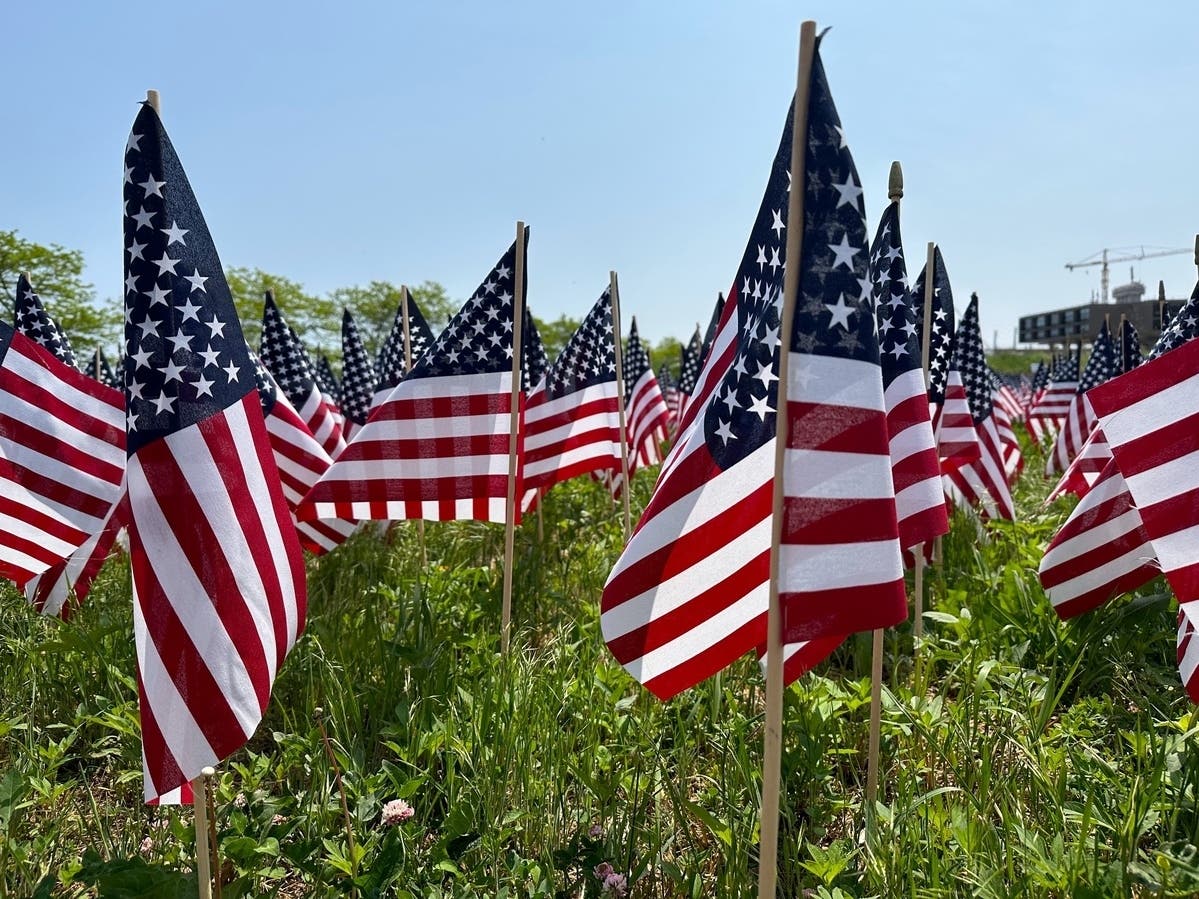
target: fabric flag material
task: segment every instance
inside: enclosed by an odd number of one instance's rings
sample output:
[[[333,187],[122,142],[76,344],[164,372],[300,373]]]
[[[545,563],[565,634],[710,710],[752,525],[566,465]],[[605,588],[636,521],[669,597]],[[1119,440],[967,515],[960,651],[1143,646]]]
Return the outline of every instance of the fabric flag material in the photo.
[[[1029,419],[1041,419],[1051,423],[1055,429],[1061,426],[1077,393],[1079,382],[1079,357],[1071,352],[1058,361],[1051,372],[1049,383],[1040,397],[1029,411]]]
[[[330,399],[318,383],[317,374],[304,348],[286,322],[276,304],[272,293],[268,291],[265,298],[262,329],[261,360],[285,395],[291,408],[297,412],[305,427],[321,447],[325,456],[335,459],[346,445],[339,417]]]
[[[1024,417],[1026,430],[1033,441],[1039,445],[1056,434],[1056,426],[1052,420],[1032,416],[1031,411],[1040,401],[1048,388],[1050,367],[1043,359],[1035,372],[1031,387],[1031,394],[1027,403]]]
[[[339,409],[340,395],[340,381],[334,373],[331,364],[326,356],[322,354],[314,369],[316,380],[322,391],[331,402],[334,407]],[[298,345],[303,348],[293,330],[292,336]]]
[[[39,344],[59,360],[72,367],[78,367],[76,356],[66,333],[57,322],[50,316],[33,287],[27,274],[23,273],[18,276],[14,314],[14,322],[17,331]]]
[[[979,460],[950,469],[945,476],[947,492],[956,503],[968,507],[980,505],[987,516],[1013,520],[1015,512],[1005,468],[1003,447],[994,413],[993,389],[979,324],[978,297],[973,295],[956,334],[953,367],[961,372],[965,387],[980,453]]]
[[[146,798],[151,801],[184,797],[188,782],[245,744],[264,715],[275,674],[305,625],[306,593],[302,554],[275,469],[255,381],[255,371],[214,244],[180,162],[152,106],[145,104],[136,119],[125,152],[125,274],[127,375],[127,491]]]
[[[392,327],[379,353],[377,368],[378,379],[372,404],[372,408],[382,402],[408,371],[405,349],[403,300],[397,309]],[[407,292],[408,341],[412,364],[416,363],[435,339],[429,326],[411,293]]]
[[[928,395],[932,425],[943,473],[978,459],[980,451],[962,375],[956,364],[955,341],[955,317],[952,290],[944,260],[939,248],[935,248],[929,348],[927,364],[929,382]],[[923,334],[927,271],[922,270],[911,292],[918,335]]]
[[[1119,358],[1120,372],[1128,372],[1142,364],[1143,356],[1138,332],[1130,319],[1124,319],[1121,324]]]
[[[1118,374],[1118,362],[1106,320],[1095,339],[1091,353],[1064,421],[1046,461],[1045,476],[1049,477],[1058,472],[1063,472],[1082,449],[1097,421],[1095,414],[1087,397],[1088,391]]]
[[[541,385],[529,398],[525,413],[524,490],[549,489],[555,484],[589,472],[619,471],[621,467],[621,442],[612,305],[608,288],[603,293],[550,367]]]
[[[906,611],[882,386],[866,274],[867,242],[860,188],[817,52],[813,62],[806,150],[804,246],[794,335],[779,335],[792,134],[790,113],[755,223],[716,335],[652,498],[603,590],[601,623],[608,647],[630,674],[661,698],[669,698],[765,643],[771,544],[778,350],[783,345],[792,354],[788,404],[791,424],[784,481],[786,517],[779,578],[786,640],[798,644],[784,671],[794,677],[805,667],[804,648],[838,640],[849,631],[887,626],[903,619]]]
[[[898,201],[892,201],[882,216],[870,254],[870,278],[878,325],[880,356],[895,499],[901,546],[911,548],[948,532],[948,520],[921,359],[921,337],[916,325],[909,291],[901,237]]]
[[[505,521],[513,386],[515,263],[515,242],[410,373],[405,377],[309,493],[297,511],[300,519],[396,520],[405,519]]]
[[[676,416],[682,417],[691,397],[696,391],[697,382],[701,368],[701,353],[703,349],[698,326],[687,346],[681,348],[680,372],[677,387],[677,398],[678,406],[675,412]]]
[[[345,434],[347,441],[352,440],[357,432],[368,421],[375,393],[374,388],[377,381],[377,374],[359,334],[351,312],[344,308],[342,321],[343,371],[340,393],[340,410],[345,419]]]
[[[1191,701],[1199,705],[1199,639],[1195,639],[1196,629],[1195,617],[1199,617],[1199,609],[1193,604],[1183,604],[1178,611],[1177,660],[1181,680]]]
[[[667,435],[670,413],[659,384],[651,366],[647,350],[640,340],[635,318],[631,322],[623,363],[625,383],[625,401],[629,451],[629,473],[630,479],[638,468],[659,464],[662,460],[660,445]]]
[[[718,298],[703,341],[698,359],[700,365],[702,365],[710,351],[716,334],[726,301],[724,294],[722,292],[718,294]]]
[[[128,507],[121,497],[112,507],[100,528],[69,556],[27,582],[24,589],[27,598],[40,613],[68,619],[73,609],[84,602],[104,563],[112,553],[119,533],[127,525]]]
[[[105,386],[58,359],[34,341],[0,321],[0,576],[21,586],[69,557],[100,530],[120,495],[125,466],[124,404],[120,393]]]
[[[672,432],[676,425],[678,417],[676,413],[678,400],[678,393],[675,380],[667,364],[663,363],[658,369],[656,375],[662,395],[668,411],[668,431]]]
[[[524,308],[522,340],[522,390],[527,398],[538,387],[548,371],[549,361],[543,342],[527,303]]]

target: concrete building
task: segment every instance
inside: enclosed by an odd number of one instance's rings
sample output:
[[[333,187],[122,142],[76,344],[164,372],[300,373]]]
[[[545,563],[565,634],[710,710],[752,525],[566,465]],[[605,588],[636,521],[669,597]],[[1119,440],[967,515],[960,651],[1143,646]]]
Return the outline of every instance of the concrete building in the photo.
[[[1021,317],[1019,321],[1018,337],[1019,343],[1058,347],[1091,342],[1098,332],[1106,315],[1112,330],[1118,327],[1122,315],[1127,317],[1137,329],[1143,347],[1150,347],[1161,333],[1163,309],[1167,323],[1186,300],[1180,299],[1145,299],[1145,287],[1141,282],[1133,281],[1112,290],[1113,301],[1108,303],[1094,302]]]

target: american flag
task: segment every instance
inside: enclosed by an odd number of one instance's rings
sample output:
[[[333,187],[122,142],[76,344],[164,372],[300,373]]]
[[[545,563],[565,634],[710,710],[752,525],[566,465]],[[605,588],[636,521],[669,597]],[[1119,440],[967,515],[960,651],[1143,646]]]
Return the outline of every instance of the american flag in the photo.
[[[17,331],[42,346],[56,358],[68,365],[78,368],[76,357],[67,334],[48,313],[31,283],[28,274],[23,273],[18,276],[14,314],[14,321]]]
[[[330,399],[318,384],[315,370],[302,344],[287,324],[278,308],[271,291],[267,291],[265,297],[260,351],[262,361],[308,430],[329,458],[336,458],[346,445],[339,416]]]
[[[1140,511],[1117,460],[1112,457],[1051,542],[1039,567],[1040,580],[1059,616],[1068,617],[1093,609],[1112,597],[1140,587],[1161,573],[1162,567]],[[1150,356],[1151,361],[1158,360],[1169,351],[1194,341],[1199,323],[1199,288],[1161,335]],[[1109,382],[1106,389],[1114,389],[1143,370],[1139,368],[1134,373]],[[1158,522],[1169,528],[1171,518],[1168,514]],[[1169,510],[1168,504],[1154,509],[1155,514]],[[1105,430],[1102,424],[1096,428],[1097,435]]]
[[[1083,447],[1097,423],[1095,414],[1087,397],[1087,392],[1119,373],[1117,359],[1107,322],[1105,321],[1094,341],[1091,353],[1064,421],[1046,461],[1045,476],[1049,477],[1058,472],[1064,472]]]
[[[674,377],[671,372],[668,364],[664,363],[658,367],[656,375],[662,395],[668,411],[668,431],[673,431],[677,424],[678,419],[677,412],[678,393]]]
[[[548,356],[527,302],[524,309],[522,332],[522,357],[521,362],[522,390],[527,398],[540,383],[547,373],[549,366]]]
[[[1005,376],[991,368],[991,375],[996,404],[1002,407],[1012,422],[1017,422],[1022,420],[1024,416],[1024,407],[1017,393],[1017,381],[1011,376]]]
[[[352,440],[357,432],[368,420],[374,399],[377,374],[358,332],[350,309],[344,309],[342,323],[343,364],[339,406],[346,422],[345,433],[347,441]]]
[[[94,352],[93,361],[89,368],[87,373],[103,384],[117,390],[122,389],[122,385],[109,362],[101,349],[96,348]],[[123,362],[118,365],[123,370]]]
[[[680,372],[677,387],[677,396],[678,408],[674,411],[679,418],[683,417],[691,396],[696,392],[697,382],[701,368],[701,360],[702,344],[698,325],[692,337],[686,346],[681,348]]]
[[[1120,372],[1128,372],[1142,364],[1143,358],[1138,332],[1131,320],[1124,318],[1120,330],[1120,341],[1119,358]]]
[[[779,332],[792,135],[790,113],[759,212],[715,338],[673,449],[665,462],[649,505],[609,578],[602,599],[602,627],[609,649],[631,674],[659,697],[671,697],[765,643],[771,544],[778,350],[784,344],[791,354],[788,408],[791,424],[784,481],[786,512],[779,584],[786,640],[818,647],[853,630],[885,627],[903,619],[906,611],[878,352],[866,267],[868,251],[860,187],[817,53],[813,61],[806,152],[804,247],[794,333],[781,340]],[[802,649],[789,673],[795,674],[805,661]],[[759,245],[770,253],[760,262]]]
[[[1015,513],[1005,468],[1003,447],[994,413],[993,387],[985,355],[979,322],[979,304],[977,295],[973,295],[956,333],[953,367],[960,371],[963,379],[980,453],[978,460],[949,470],[946,474],[947,493],[957,504],[967,507],[981,505],[986,516],[1012,520]]]
[[[353,520],[386,519],[475,520],[505,522],[508,483],[513,379],[515,269],[515,242],[408,375],[397,386],[307,496],[298,511],[301,520],[336,518]]]
[[[154,109],[146,103],[135,120],[125,153],[124,199],[126,332],[127,486],[146,799],[178,802],[191,779],[244,745],[262,719],[276,672],[305,625],[306,597],[303,559],[271,455],[251,359],[216,250],[182,167]]]
[[[124,411],[121,394],[65,364],[29,338],[0,321],[0,576],[23,586],[34,577],[59,564],[100,531],[120,494],[125,465]]]
[[[29,580],[24,587],[26,597],[41,614],[69,618],[73,608],[82,604],[88,595],[96,577],[116,544],[117,537],[128,521],[128,506],[123,500],[123,494],[112,507],[98,531],[94,533],[77,549],[66,558]]]
[[[882,215],[870,255],[870,278],[876,315],[892,469],[901,545],[908,549],[948,532],[948,521],[936,445],[934,439],[921,357],[921,336],[917,327],[909,290],[901,236],[898,201],[893,201]]]
[[[1189,697],[1193,703],[1199,703],[1199,639],[1195,638],[1197,625],[1191,616],[1199,617],[1199,609],[1191,604],[1181,606],[1178,613],[1177,656],[1180,677]]]
[[[1014,429],[1014,423],[1023,419],[1023,408],[1010,380],[991,368],[990,373],[992,385],[996,424],[1003,452],[1005,470],[1009,484],[1013,484],[1023,468],[1023,453]]]
[[[1059,359],[1050,373],[1048,385],[1029,411],[1029,418],[1046,420],[1054,426],[1055,430],[1060,427],[1068,413],[1079,386],[1079,357],[1072,352]]]
[[[340,397],[340,382],[334,372],[331,363],[323,353],[314,368],[316,380],[323,392],[335,407],[339,409]],[[303,349],[302,345],[294,331],[290,331],[294,341]]]
[[[408,358],[414,365],[434,341],[434,336],[415,300],[409,291],[404,290],[405,299],[397,309],[392,327],[379,353],[377,365],[378,383],[376,384],[372,407],[382,402],[410,368]],[[404,326],[405,306],[408,320],[407,347]]]
[[[929,385],[928,394],[933,428],[943,472],[978,459],[980,451],[962,376],[956,364],[955,343],[955,318],[952,291],[943,257],[939,248],[934,248],[932,315],[929,331],[929,349],[927,362]],[[922,269],[911,292],[918,334],[923,334],[926,271]]]
[[[541,384],[530,396],[525,410],[524,485],[526,491],[550,488],[555,484],[589,472],[619,472],[621,465],[621,438],[616,371],[614,327],[610,289],[606,289],[550,367]]]
[[[1050,368],[1042,358],[1033,377],[1030,395],[1026,404],[1024,418],[1026,430],[1035,444],[1039,445],[1056,434],[1056,425],[1052,420],[1032,417],[1031,410],[1038,404],[1048,388]]]
[[[701,366],[705,361],[713,343],[726,302],[724,293],[720,292],[704,338],[698,359]]]

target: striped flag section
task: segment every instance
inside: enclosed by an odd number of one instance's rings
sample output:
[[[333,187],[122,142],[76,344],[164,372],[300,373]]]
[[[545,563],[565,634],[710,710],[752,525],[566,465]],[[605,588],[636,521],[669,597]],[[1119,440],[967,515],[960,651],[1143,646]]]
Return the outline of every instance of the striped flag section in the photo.
[[[882,216],[870,254],[870,276],[877,319],[891,468],[901,545],[908,549],[948,532],[948,521],[924,375],[921,363],[921,339],[909,293],[901,236],[898,200],[892,202]]]
[[[1180,603],[1199,599],[1199,472],[1199,342],[1191,340],[1128,373],[1093,389],[1089,395],[1132,500],[1140,513],[1162,571]]]
[[[1087,397],[1088,391],[1118,374],[1118,362],[1109,330],[1105,320],[1094,342],[1091,354],[1071,403],[1065,420],[1047,460],[1045,473],[1047,477],[1065,470],[1076,455],[1080,452],[1097,422],[1096,416]]]
[[[1077,355],[1071,353],[1058,361],[1049,376],[1050,380],[1044,391],[1034,402],[1028,413],[1029,421],[1040,420],[1049,423],[1056,431],[1068,414],[1079,385],[1079,360]]]
[[[1199,639],[1196,639],[1196,624],[1192,616],[1199,616],[1199,609],[1193,604],[1183,604],[1178,610],[1177,661],[1181,680],[1192,702],[1199,704]]]
[[[1004,470],[1009,485],[1013,484],[1023,468],[1024,463],[1022,450],[1015,432],[1010,415],[1005,406],[996,401],[993,411],[1002,454]]]
[[[146,800],[185,801],[189,781],[245,744],[264,715],[275,674],[303,628],[307,609],[303,557],[275,469],[251,359],[216,250],[183,169],[154,109],[146,103],[135,120],[125,153],[125,275],[128,376],[126,381],[129,529]]]
[[[359,520],[399,520],[408,519],[505,521],[513,386],[515,241],[428,351],[393,390],[306,496],[296,512],[300,520],[334,519]],[[523,415],[524,395],[518,390],[519,412]],[[369,388],[362,403],[369,404]],[[516,496],[524,493],[518,482]],[[518,439],[518,460],[523,450]]]
[[[621,439],[618,399],[613,316],[609,288],[602,295],[550,367],[543,381],[528,400],[525,412],[524,454],[524,487],[526,492],[547,489],[555,484],[589,472],[619,472],[621,465]]]
[[[1111,450],[1107,443],[1102,427],[1095,425],[1082,448],[1069,465],[1047,498],[1047,505],[1066,493],[1072,493],[1081,499],[1089,491],[1112,458]]]
[[[631,480],[637,470],[664,462],[660,445],[668,438],[669,427],[673,414],[666,401],[650,363],[648,352],[640,340],[635,317],[631,321],[623,359],[623,371],[625,386],[626,432],[628,436],[628,472]],[[620,497],[623,486],[622,476],[617,465],[617,470],[601,479],[606,481],[613,496]]]
[[[786,451],[784,541],[779,564],[786,641],[839,640],[850,630],[883,627],[902,619],[906,610],[873,311],[865,295],[867,246],[860,187],[817,52],[813,61],[806,149],[804,248],[794,334],[779,335],[792,134],[790,113],[755,223],[709,353],[697,377],[675,443],[663,465],[652,498],[602,592],[601,624],[608,647],[627,671],[660,698],[669,698],[765,643],[771,544],[779,348],[791,352],[788,409],[792,416]]]
[[[27,582],[25,586],[26,597],[41,614],[68,619],[73,609],[85,602],[96,577],[113,550],[118,534],[126,525],[128,513],[127,506],[122,497],[114,504],[101,528],[68,557]]]
[[[65,560],[101,530],[120,495],[125,466],[124,404],[121,394],[69,366],[5,323],[0,321],[0,576],[21,585]]]

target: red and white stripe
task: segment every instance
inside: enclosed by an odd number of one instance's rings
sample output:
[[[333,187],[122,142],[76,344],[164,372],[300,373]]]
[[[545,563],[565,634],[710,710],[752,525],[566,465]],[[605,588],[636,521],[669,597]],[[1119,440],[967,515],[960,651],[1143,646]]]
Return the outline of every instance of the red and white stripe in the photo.
[[[159,801],[244,745],[263,717],[275,674],[303,628],[306,611],[305,577],[302,556],[268,448],[268,436],[256,390],[219,413],[143,446],[128,460],[128,487],[134,604],[134,634],[138,661],[146,799]]]
[[[1177,662],[1181,680],[1192,702],[1199,704],[1199,639],[1195,638],[1197,625],[1191,616],[1199,616],[1199,607],[1194,603],[1180,605],[1178,613],[1177,651]]]
[[[885,390],[884,398],[896,511],[901,545],[908,549],[948,532],[948,521],[941,481],[941,473],[931,421],[923,371],[917,368],[899,375]]]
[[[406,379],[394,388],[391,399],[379,408],[308,494],[296,513],[300,520],[331,519],[360,520],[378,519],[479,520],[503,523],[506,515],[512,388],[512,372],[507,372]],[[523,495],[519,482],[516,495]],[[518,458],[522,450],[518,436]]]
[[[1107,442],[1102,427],[1095,425],[1082,448],[1067,468],[1046,500],[1046,505],[1068,492],[1081,498],[1089,491],[1113,456]]]
[[[116,545],[117,534],[127,525],[128,509],[123,497],[115,503],[101,528],[68,557],[27,582],[25,586],[26,597],[41,614],[68,619],[72,610],[84,602],[96,577]],[[67,604],[73,596],[74,602]]]
[[[959,371],[953,367],[948,373],[943,405],[930,404],[930,415],[943,473],[947,473],[952,468],[969,463],[979,458],[980,450],[965,388]]]
[[[1142,586],[1160,573],[1156,557],[1140,514],[1116,465],[1112,461],[1082,499],[1050,543],[1039,566],[1039,579],[1059,616],[1067,618],[1089,611],[1116,596]]]
[[[1192,340],[1129,372],[1092,389],[1088,393],[1120,471],[1142,519],[1161,569],[1180,603],[1199,599],[1199,498],[1199,341]]]
[[[308,430],[320,445],[326,455],[335,460],[347,444],[343,431],[344,420],[330,397],[320,391],[319,385],[314,385],[298,412],[300,418]]]
[[[638,469],[658,464],[664,461],[660,445],[668,438],[668,426],[673,414],[666,404],[652,368],[647,370],[634,383],[626,409],[626,421],[629,444],[628,451],[628,463],[630,480]],[[619,497],[623,488],[623,479],[618,467],[612,474],[601,479],[606,481],[613,496]]]
[[[276,401],[266,419],[266,426],[275,463],[286,500],[302,546],[315,554],[323,554],[344,542],[358,528],[356,523],[343,520],[301,521],[295,519],[295,512],[303,498],[330,466],[333,460],[309,430],[281,390],[276,390]]]
[[[993,407],[992,415],[995,421],[1001,447],[1005,474],[1009,485],[1013,484],[1023,468],[1024,463],[1022,451],[1014,430],[1011,418],[1006,408],[997,401]]]
[[[525,490],[547,489],[555,484],[589,472],[619,471],[621,467],[621,437],[616,380],[584,388],[550,400],[543,382],[528,399],[525,411],[523,470]]]
[[[1098,420],[1085,394],[1076,394],[1071,403],[1063,425],[1046,460],[1045,476],[1049,477],[1059,472],[1064,472],[1082,449]]]
[[[1030,421],[1034,419],[1046,420],[1057,425],[1066,418],[1077,392],[1080,381],[1076,380],[1051,381],[1040,397],[1033,404],[1028,413]]]
[[[0,575],[21,585],[67,558],[101,529],[120,495],[125,466],[125,415],[122,395],[60,361],[31,340],[8,329],[11,338],[0,362]],[[6,335],[0,332],[0,350]]]
[[[1004,449],[994,414],[990,414],[978,425],[976,430],[980,455],[976,461],[950,469],[944,479],[946,493],[955,504],[964,508],[980,506],[985,517],[1014,520],[1015,512],[1004,461]]]
[[[1025,409],[1011,386],[1006,383],[1002,383],[994,390],[994,397],[996,405],[1002,408],[1008,417],[1009,421],[1014,422],[1022,420],[1025,414]]]

